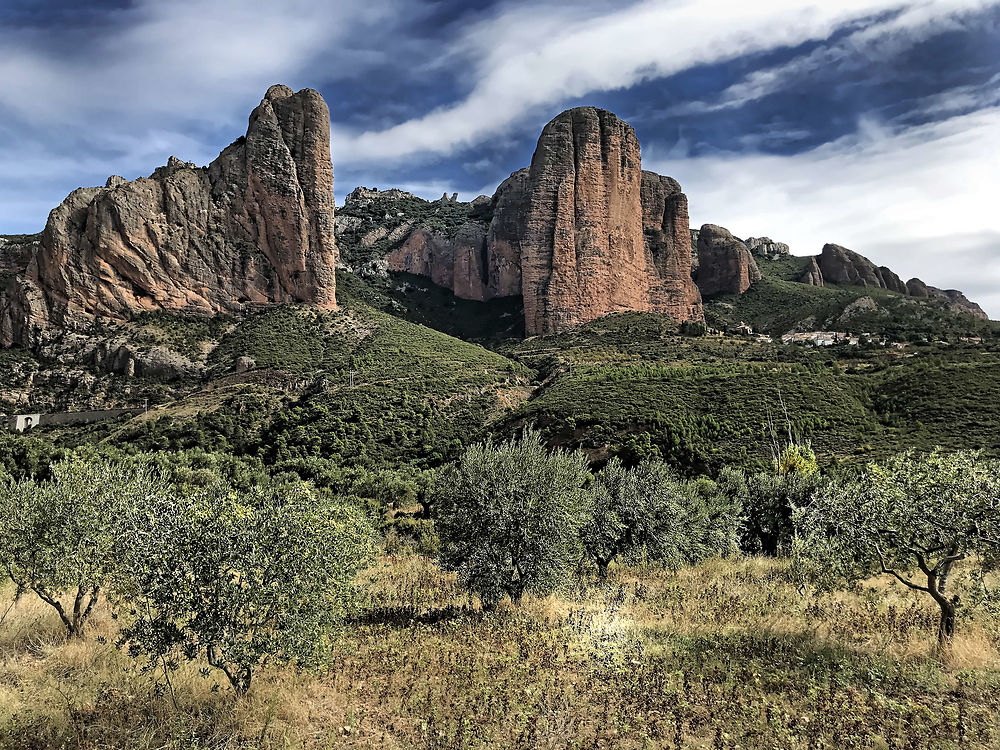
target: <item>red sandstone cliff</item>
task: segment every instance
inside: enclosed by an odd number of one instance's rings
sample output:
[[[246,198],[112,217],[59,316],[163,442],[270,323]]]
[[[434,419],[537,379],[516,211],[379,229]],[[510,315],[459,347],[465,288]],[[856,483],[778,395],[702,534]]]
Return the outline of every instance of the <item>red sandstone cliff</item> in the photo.
[[[129,181],[113,176],[103,188],[79,188],[51,212],[39,245],[23,271],[0,289],[0,345],[40,343],[49,327],[82,328],[95,319],[122,320],[140,311],[155,310],[202,314],[241,309],[247,303],[303,302],[334,309],[337,254],[333,230],[334,211],[328,109],[320,94],[308,89],[296,93],[281,85],[272,87],[250,117],[247,133],[227,148],[205,169],[173,158],[147,178]]]

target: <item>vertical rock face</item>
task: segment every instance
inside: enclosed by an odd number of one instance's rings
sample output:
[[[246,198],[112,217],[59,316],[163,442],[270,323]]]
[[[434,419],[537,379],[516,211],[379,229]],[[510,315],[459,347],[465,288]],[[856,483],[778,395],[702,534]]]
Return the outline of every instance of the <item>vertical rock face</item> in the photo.
[[[560,114],[544,128],[535,151],[529,173],[530,189],[521,258],[522,284],[527,334],[555,333],[615,311],[647,309],[645,250],[640,194],[641,176],[639,144],[633,129],[608,111],[580,107]]]
[[[679,321],[703,319],[700,291],[692,278],[692,258],[687,197],[675,179],[647,171],[642,171],[641,201],[646,248],[652,261],[650,272],[650,305],[652,310],[667,314]]]
[[[493,215],[489,225],[486,242],[487,254],[486,298],[522,295],[522,272],[521,267],[522,245],[530,192],[529,167],[512,173],[498,188],[492,200]]]
[[[878,274],[884,288],[900,294],[907,294],[906,286],[899,277],[887,267],[882,266],[878,268]]]
[[[338,256],[334,240],[333,170],[330,155],[328,108],[319,93],[308,89],[295,93],[286,86],[272,86],[250,117],[247,133],[224,150],[206,169],[173,158],[149,177],[128,182],[116,175],[102,188],[79,188],[51,212],[39,246],[24,271],[0,295],[0,344],[38,344],[49,326],[79,328],[96,319],[122,320],[140,311],[155,310],[202,314],[241,309],[247,303],[302,302],[335,309],[335,270]]]
[[[705,224],[699,231],[697,241],[698,267],[694,278],[704,298],[724,294],[741,294],[762,277],[759,269],[750,251],[742,241],[736,238],[726,229],[717,225]]]
[[[541,134],[530,167],[514,173],[498,189],[490,203],[490,217],[481,232],[472,220],[451,237],[418,226],[402,244],[385,256],[390,269],[421,274],[453,290],[457,296],[477,300],[519,295],[523,296],[527,335],[558,332],[613,312],[632,310],[665,313],[678,321],[703,319],[700,293],[690,277],[692,260],[687,200],[676,180],[641,170],[639,143],[632,128],[608,111],[587,107],[565,111],[549,123]],[[486,201],[477,199],[474,205],[482,209]]]

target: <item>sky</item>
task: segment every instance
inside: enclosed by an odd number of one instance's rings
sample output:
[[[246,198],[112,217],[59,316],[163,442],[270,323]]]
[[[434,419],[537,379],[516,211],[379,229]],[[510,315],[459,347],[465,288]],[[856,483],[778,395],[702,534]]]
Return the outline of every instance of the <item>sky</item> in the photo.
[[[847,246],[909,278],[915,276],[934,286],[960,289],[1000,320],[1000,0],[840,0],[833,2],[682,0],[338,0],[0,0],[0,233],[39,232],[50,210],[76,187],[103,184],[108,175],[146,176],[173,155],[205,165],[246,129],[247,116],[273,82],[320,90],[330,107],[337,202],[356,186],[405,188],[429,199],[457,191],[464,200],[491,193],[508,174],[528,164],[542,126],[564,109],[585,104],[609,109],[636,127],[645,168],[678,178],[689,198],[692,225],[719,223],[740,237],[767,236],[790,245],[796,255],[816,254],[827,241]]]

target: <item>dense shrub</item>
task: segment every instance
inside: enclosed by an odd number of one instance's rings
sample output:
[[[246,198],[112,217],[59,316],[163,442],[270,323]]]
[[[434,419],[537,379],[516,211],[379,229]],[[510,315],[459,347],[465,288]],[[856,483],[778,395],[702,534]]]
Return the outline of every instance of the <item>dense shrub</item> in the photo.
[[[591,486],[590,518],[582,531],[582,539],[588,556],[597,567],[600,578],[606,578],[609,564],[616,559],[631,561],[644,557],[675,567],[695,562],[716,553],[730,551],[734,545],[739,511],[738,503],[718,493],[714,483],[685,482],[677,477],[665,463],[657,461],[645,461],[630,470],[614,457],[596,476]]]
[[[30,590],[55,609],[70,636],[79,636],[98,599],[113,577],[119,560],[114,551],[124,535],[121,519],[126,508],[145,506],[151,499],[166,493],[166,485],[142,465],[76,460],[57,463],[51,468],[51,480],[36,481],[27,479],[0,485],[0,564],[15,585],[18,595]]]
[[[578,532],[588,519],[588,498],[585,486],[590,476],[583,453],[559,451],[549,453],[537,433],[529,431],[521,438],[498,443],[490,439],[467,449],[456,464],[441,471],[434,488],[437,528],[441,541],[441,560],[446,569],[457,571],[463,585],[480,596],[485,608],[493,608],[505,595],[518,604],[526,591],[544,593],[554,590],[571,572],[583,553]]]
[[[970,588],[983,598],[996,598],[985,584],[985,575],[1000,568],[1000,462],[983,459],[979,452],[935,453],[925,458],[908,452],[881,464],[873,464],[858,478],[828,484],[809,502],[795,511],[796,559],[802,572],[822,587],[831,589],[885,573],[909,588],[929,595],[940,608],[939,643],[946,646],[953,636],[961,601],[953,592],[955,579],[964,573]]]
[[[125,564],[118,591],[129,614],[129,624],[122,630],[120,642],[135,656],[146,655],[153,662],[205,656],[210,665],[223,671],[237,693],[247,692],[256,668],[270,660],[293,661],[305,667],[323,662],[332,629],[351,606],[354,576],[373,554],[373,529],[358,509],[323,498],[302,483],[282,486],[255,486],[244,492],[220,484],[188,494],[170,494],[131,510],[125,521],[127,532],[122,551]]]

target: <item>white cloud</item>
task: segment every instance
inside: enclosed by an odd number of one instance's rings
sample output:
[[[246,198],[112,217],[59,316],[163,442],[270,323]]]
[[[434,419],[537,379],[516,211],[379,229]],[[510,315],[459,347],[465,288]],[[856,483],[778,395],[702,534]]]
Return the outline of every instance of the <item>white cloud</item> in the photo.
[[[721,61],[756,52],[825,38],[846,23],[904,7],[905,12],[890,25],[895,32],[925,27],[955,13],[996,4],[990,0],[843,0],[836,2],[802,2],[798,0],[762,0],[752,3],[734,3],[729,0],[647,0],[620,10],[580,19],[573,8],[516,8],[475,26],[455,47],[473,63],[473,87],[465,99],[385,130],[359,133],[335,126],[334,133],[341,158],[353,162],[389,161],[418,154],[446,154],[504,132],[534,109],[593,92],[629,87],[646,78],[666,76],[697,65]],[[766,86],[778,85],[779,72],[773,72]]]
[[[1000,180],[994,155],[1000,152],[1000,110],[999,106],[904,131],[867,124],[855,134],[797,155],[725,154],[679,159],[657,154],[655,148],[645,148],[643,166],[678,178],[690,198],[692,227],[706,222],[724,225],[740,237],[766,235],[789,244],[795,254],[817,254],[826,241],[847,246],[896,271],[904,279],[916,276],[937,287],[962,289],[996,319],[1000,319],[1000,214],[997,210]]]
[[[389,20],[399,3],[392,0],[370,0],[364,3],[316,3],[309,0],[170,0],[141,0],[110,18],[107,30],[61,28],[40,30],[0,29],[0,44],[5,52],[0,61],[0,106],[14,115],[49,125],[74,122],[80,127],[79,117],[108,119],[115,113],[132,122],[168,117],[171,123],[228,121],[237,107],[244,110],[247,98],[259,98],[267,86],[280,80],[293,84],[317,58],[351,46],[350,34],[362,25]],[[58,55],[51,50],[54,40],[62,44]],[[338,74],[335,67],[323,74],[328,79]]]
[[[892,58],[925,39],[949,30],[962,30],[966,21],[961,14],[984,9],[995,3],[984,0],[948,0],[911,6],[882,20],[863,25],[834,44],[822,46],[779,65],[754,71],[710,100],[697,100],[681,103],[667,110],[666,115],[709,113],[738,108],[783,90],[793,81],[800,81],[816,74],[862,66],[871,71],[874,62]],[[886,71],[886,76],[892,76],[892,71]]]
[[[216,156],[220,148],[244,132],[248,115],[270,85],[280,81],[297,88],[357,75],[392,46],[381,42],[416,12],[406,0],[322,3],[311,0],[138,0],[104,17],[103,26],[0,27],[0,211],[0,231],[38,231],[48,211],[76,186],[102,184],[110,172],[131,178],[149,173],[172,154],[204,164]]]

